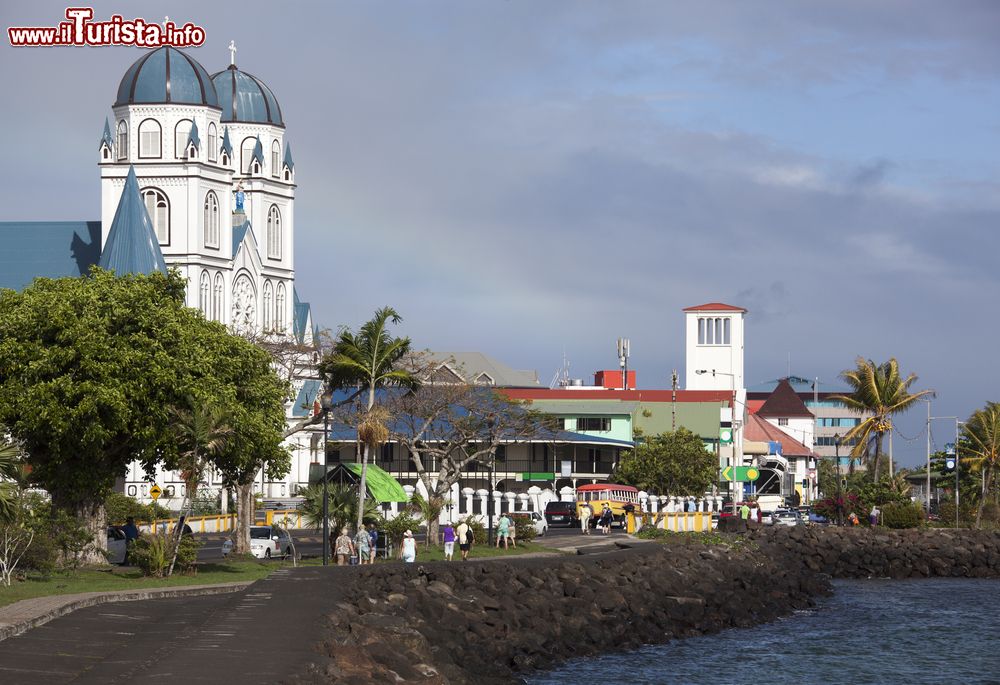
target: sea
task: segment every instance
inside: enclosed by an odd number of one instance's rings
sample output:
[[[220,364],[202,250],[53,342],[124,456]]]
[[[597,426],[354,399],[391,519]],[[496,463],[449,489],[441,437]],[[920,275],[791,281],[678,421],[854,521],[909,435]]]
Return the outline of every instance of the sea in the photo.
[[[798,612],[770,624],[647,646],[636,650],[568,661],[556,670],[532,675],[527,681],[532,685],[630,684],[701,685],[905,684],[1000,684],[1000,580],[939,578],[935,579],[834,581],[834,595],[820,599],[814,608]]]

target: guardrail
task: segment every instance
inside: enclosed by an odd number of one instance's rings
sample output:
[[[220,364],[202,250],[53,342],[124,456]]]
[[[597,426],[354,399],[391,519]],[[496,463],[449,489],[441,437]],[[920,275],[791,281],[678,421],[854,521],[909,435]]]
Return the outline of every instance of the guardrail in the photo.
[[[185,521],[195,533],[223,533],[231,531],[235,528],[236,518],[235,514],[220,515],[189,516]],[[255,525],[273,525],[286,526],[284,519],[288,518],[287,528],[294,529],[303,529],[303,521],[302,512],[298,510],[269,510],[262,512],[263,516],[255,515]],[[170,532],[177,524],[179,518],[167,518],[137,523],[140,532],[150,532],[155,524],[156,531],[164,534]]]
[[[658,526],[663,529],[678,532],[704,532],[712,530],[712,516],[711,512],[674,512],[663,514]]]

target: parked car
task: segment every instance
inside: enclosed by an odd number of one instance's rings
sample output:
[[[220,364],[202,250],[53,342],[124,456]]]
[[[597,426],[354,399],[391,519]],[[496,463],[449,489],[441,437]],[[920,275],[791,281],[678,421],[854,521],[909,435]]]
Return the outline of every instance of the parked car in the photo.
[[[772,517],[775,525],[793,526],[806,525],[800,513],[794,510],[781,509],[783,510],[777,510],[772,513]]]
[[[537,512],[517,512],[510,515],[516,523],[527,521],[533,524],[536,532],[536,536],[544,536],[547,531],[548,526],[547,522],[543,516]]]
[[[773,516],[774,512],[766,511],[761,511],[761,523],[764,525],[774,525],[775,521]]]
[[[546,505],[544,517],[548,525],[554,527],[558,526],[569,527],[577,526],[579,522],[577,514],[576,502],[571,502],[553,501]]]
[[[108,559],[109,563],[116,564],[123,564],[126,554],[126,544],[127,542],[125,534],[119,526],[109,526],[107,530],[107,539]]]
[[[250,551],[254,557],[268,559],[275,557],[289,557],[292,553],[292,546],[290,534],[277,526],[251,526],[250,531]],[[222,550],[223,556],[227,556],[233,548],[233,543],[231,539],[227,539],[223,544]]]

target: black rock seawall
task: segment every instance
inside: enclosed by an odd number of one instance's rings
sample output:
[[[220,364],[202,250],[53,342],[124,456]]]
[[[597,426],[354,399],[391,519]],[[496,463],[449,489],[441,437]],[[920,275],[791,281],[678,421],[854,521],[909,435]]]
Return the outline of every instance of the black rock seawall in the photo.
[[[798,558],[803,568],[841,578],[887,577],[896,579],[930,577],[1000,578],[1000,532],[939,529],[894,531],[882,529],[821,527],[774,527],[753,532],[748,536],[759,545],[763,555],[778,558]]]
[[[471,563],[391,564],[362,570],[343,591],[339,613],[330,617],[323,647],[331,660],[292,682],[383,683],[518,683],[517,673],[552,666],[560,660],[765,622],[812,604],[815,595],[829,591],[829,582],[777,548],[773,559],[748,549],[731,550],[699,544],[665,545],[653,543],[595,556],[553,557]]]
[[[830,592],[829,577],[1000,577],[1000,534],[971,531],[874,531],[862,529],[772,527],[752,532],[731,547],[688,543],[642,543],[631,549],[591,556],[553,557],[467,563],[392,564],[357,570],[335,589],[343,598],[337,613],[328,617],[321,649],[328,658],[287,683],[476,683],[480,685],[519,682],[519,674],[550,667],[564,659],[762,623],[811,605],[815,596]]]

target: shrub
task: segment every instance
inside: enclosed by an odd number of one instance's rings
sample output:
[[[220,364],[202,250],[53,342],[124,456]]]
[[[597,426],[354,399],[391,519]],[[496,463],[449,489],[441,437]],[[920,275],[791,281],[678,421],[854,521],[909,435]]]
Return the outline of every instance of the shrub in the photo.
[[[174,539],[172,535],[152,534],[143,534],[133,543],[129,550],[129,559],[131,564],[139,568],[145,576],[161,577],[168,571],[173,553]],[[195,574],[198,551],[203,544],[192,536],[186,535],[181,538],[174,570],[186,574]]]
[[[888,528],[898,529],[919,527],[924,523],[925,515],[923,507],[919,504],[914,502],[907,502],[905,503],[894,503],[886,504],[882,509],[882,524]]]
[[[397,552],[401,549],[402,541],[406,530],[414,531],[419,528],[420,521],[408,513],[403,512],[392,519],[384,519],[378,526],[379,530],[387,537]]]
[[[121,493],[113,493],[105,499],[105,509],[109,525],[123,525],[129,516],[139,520],[149,520],[153,518],[171,518],[171,512],[158,504],[145,505],[133,498]]]
[[[537,531],[534,524],[530,516],[520,515],[514,514],[513,519],[515,526],[515,537],[517,541],[530,542],[537,536]]]
[[[988,502],[983,506],[982,517],[982,521],[985,523],[990,523],[995,524],[1000,522],[1000,505],[993,502]]]

